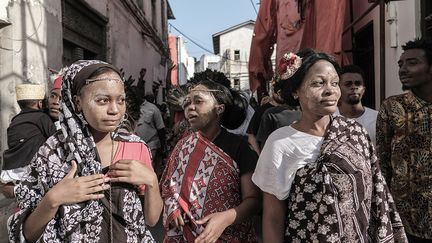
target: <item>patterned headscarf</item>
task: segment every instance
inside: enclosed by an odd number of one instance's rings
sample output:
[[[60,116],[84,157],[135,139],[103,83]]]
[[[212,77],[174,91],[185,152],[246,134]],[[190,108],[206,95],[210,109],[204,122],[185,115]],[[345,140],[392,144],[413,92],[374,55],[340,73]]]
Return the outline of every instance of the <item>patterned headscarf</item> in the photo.
[[[85,84],[85,82],[93,72],[102,67],[107,67],[118,73],[117,69],[108,63],[96,60],[82,60],[74,63],[67,69],[64,75],[61,92],[62,99],[59,118],[63,134],[67,144],[77,163],[79,176],[85,176],[100,173],[101,169],[101,165],[99,161],[95,161],[96,155],[94,148],[96,147],[94,140],[88,128],[88,124],[82,113],[77,110],[73,101],[73,96],[78,95],[80,91]]]
[[[104,62],[95,60],[87,60],[74,62],[64,73],[61,94],[62,100],[60,110],[60,118],[61,130],[49,138],[36,154],[30,164],[30,174],[16,187],[16,196],[19,202],[21,210],[11,217],[9,224],[10,230],[10,242],[18,242],[22,231],[22,222],[37,206],[47,192],[65,177],[70,170],[72,159],[78,164],[76,176],[86,176],[101,173],[101,163],[97,160],[96,151],[96,145],[83,114],[78,112],[73,100],[73,96],[78,93],[85,84],[85,80],[100,67],[107,67],[116,71],[114,67]],[[91,242],[97,242],[101,233],[101,227],[103,207],[99,200],[91,200],[80,203],[60,206],[55,218],[48,223],[40,242],[80,242],[84,241]],[[123,213],[126,220],[132,224],[127,230],[132,230],[140,235],[148,234],[146,229],[142,212],[136,206],[133,212],[126,209],[141,202],[137,194],[127,193],[127,204],[132,204],[124,207]],[[138,136],[113,132],[113,140],[132,142],[142,142]]]

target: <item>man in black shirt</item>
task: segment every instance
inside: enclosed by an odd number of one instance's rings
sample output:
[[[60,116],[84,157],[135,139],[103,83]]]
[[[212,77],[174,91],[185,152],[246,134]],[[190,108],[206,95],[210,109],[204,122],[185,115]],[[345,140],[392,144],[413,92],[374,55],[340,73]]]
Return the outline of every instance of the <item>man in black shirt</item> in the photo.
[[[266,110],[262,116],[260,125],[256,136],[256,140],[259,145],[261,150],[263,148],[266,141],[270,134],[279,128],[285,126],[289,126],[294,122],[299,120],[301,116],[301,112],[294,107],[286,105],[280,105],[282,106],[273,107]]]
[[[248,141],[249,143],[257,153],[259,155],[261,150],[258,142],[256,139],[262,118],[262,116],[267,109],[279,106],[283,104],[284,102],[280,93],[280,88],[278,84],[276,83],[273,87],[273,93],[271,97],[271,101],[257,108],[257,109],[252,117],[247,130],[248,136]]]
[[[21,110],[19,114],[13,117],[10,125],[7,130],[8,148],[3,155],[3,165],[0,178],[0,190],[7,198],[13,198],[13,188],[16,183],[25,173],[25,169],[39,148],[46,140],[50,136],[56,131],[55,127],[50,117],[42,111],[42,106],[45,93],[44,86],[31,84],[16,85],[16,90],[17,100]]]
[[[8,148],[3,155],[3,165],[0,176],[0,194],[2,194],[7,198],[1,199],[3,195],[0,195],[0,242],[7,241],[7,235],[6,221],[11,214],[16,210],[17,206],[14,194],[14,187],[27,172],[28,165],[39,148],[46,140],[50,136],[56,131],[53,123],[50,117],[42,111],[42,106],[45,95],[45,91],[44,86],[40,85],[26,84],[16,85],[16,97],[21,110],[19,114],[13,117],[10,125],[7,130]]]

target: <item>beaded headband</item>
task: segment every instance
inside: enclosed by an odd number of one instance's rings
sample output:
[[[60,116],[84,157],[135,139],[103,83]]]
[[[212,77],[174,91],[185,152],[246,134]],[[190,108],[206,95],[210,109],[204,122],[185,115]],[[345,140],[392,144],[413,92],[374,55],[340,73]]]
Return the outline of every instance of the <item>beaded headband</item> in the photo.
[[[123,79],[111,78],[96,78],[92,79],[86,79],[85,81],[85,85],[87,85],[93,82],[100,81],[114,81],[124,83],[124,80]]]

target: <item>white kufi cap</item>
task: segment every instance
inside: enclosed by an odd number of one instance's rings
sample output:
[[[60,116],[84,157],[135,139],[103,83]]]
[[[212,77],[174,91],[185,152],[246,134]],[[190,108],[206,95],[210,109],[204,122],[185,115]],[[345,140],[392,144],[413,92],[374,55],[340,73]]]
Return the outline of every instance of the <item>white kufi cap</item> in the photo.
[[[43,85],[33,84],[18,84],[20,85],[16,85],[16,95],[17,101],[24,100],[40,100],[44,99],[45,95],[45,88]]]

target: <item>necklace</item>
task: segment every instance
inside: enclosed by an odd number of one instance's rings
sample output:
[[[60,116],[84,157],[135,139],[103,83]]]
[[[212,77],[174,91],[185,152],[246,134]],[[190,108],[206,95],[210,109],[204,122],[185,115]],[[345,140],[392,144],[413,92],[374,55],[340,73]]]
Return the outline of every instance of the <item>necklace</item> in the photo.
[[[109,218],[110,236],[110,242],[113,243],[113,219],[112,212],[113,214],[112,196],[112,184],[110,180],[109,185],[110,183],[109,192]],[[111,156],[110,167],[113,162],[114,158],[114,140],[111,140]]]

